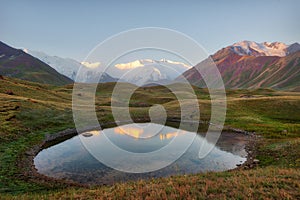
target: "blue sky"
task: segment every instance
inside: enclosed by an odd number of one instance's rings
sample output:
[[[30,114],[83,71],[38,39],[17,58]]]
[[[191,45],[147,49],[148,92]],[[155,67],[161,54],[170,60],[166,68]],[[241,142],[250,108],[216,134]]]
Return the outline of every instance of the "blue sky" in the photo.
[[[300,18],[300,1],[292,0],[237,1],[233,0],[215,1],[140,1],[136,0],[120,1],[60,1],[56,0],[48,1],[29,0],[23,1],[2,1],[0,3],[0,40],[14,47],[23,47],[44,52],[51,55],[74,58],[79,61],[84,59],[89,52],[100,42],[113,35],[125,30],[143,27],[160,27],[173,29],[181,32],[193,38],[198,42],[211,54],[221,48],[242,40],[251,40],[259,42],[268,41],[279,41],[287,43],[300,42],[300,28],[299,24]]]

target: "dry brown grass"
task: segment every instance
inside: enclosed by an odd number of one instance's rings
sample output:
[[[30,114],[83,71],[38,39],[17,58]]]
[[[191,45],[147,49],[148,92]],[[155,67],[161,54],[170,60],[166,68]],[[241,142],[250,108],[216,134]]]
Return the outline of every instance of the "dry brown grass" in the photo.
[[[300,170],[294,169],[268,168],[260,169],[232,171],[231,172],[211,173],[197,175],[179,176],[167,178],[152,179],[147,181],[143,180],[135,182],[116,184],[112,186],[107,186],[90,189],[74,189],[74,188],[43,194],[27,194],[19,196],[10,196],[12,195],[1,196],[5,199],[300,199]]]

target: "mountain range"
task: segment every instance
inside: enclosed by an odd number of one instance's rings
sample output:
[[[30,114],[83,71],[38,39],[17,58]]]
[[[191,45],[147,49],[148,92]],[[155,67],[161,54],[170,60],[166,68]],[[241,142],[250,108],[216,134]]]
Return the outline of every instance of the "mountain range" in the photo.
[[[269,88],[300,91],[300,44],[296,43],[289,45],[279,42],[268,43],[270,42],[257,43],[252,41],[241,41],[221,49],[211,56],[193,67],[182,62],[173,61],[164,59],[158,60],[147,59],[137,60],[131,62],[115,63],[106,69],[100,62],[91,63],[87,62],[79,62],[72,59],[55,56],[51,56],[41,52],[33,51],[26,49],[21,50],[10,47],[0,41],[0,74],[4,75],[37,82],[59,85],[71,83],[75,80],[81,82],[93,83],[98,82],[114,82],[119,81],[132,83],[139,86],[161,84],[165,85],[174,82],[180,82],[185,78],[192,84],[201,87],[206,87],[202,77],[198,72],[198,69],[211,67],[211,60],[217,66],[223,79],[226,88]],[[77,74],[80,67],[81,73]]]
[[[82,73],[77,76],[77,81],[90,83],[97,82],[99,76],[100,78],[100,82],[113,82],[117,81],[128,82],[139,86],[156,83],[159,84],[167,84],[174,80],[178,76],[191,67],[185,63],[172,61],[164,59],[158,60],[146,59],[131,61],[133,62],[118,63],[107,68],[104,66],[102,66],[100,62],[93,63],[89,62],[79,62],[75,60],[68,58],[63,58],[56,56],[51,56],[46,54],[42,52],[34,51],[27,49],[23,49],[23,51],[35,57],[44,62],[52,67],[57,71],[75,81],[79,68],[81,68],[80,72]]]
[[[192,68],[183,73],[182,75],[176,78],[176,81],[181,81],[184,77],[192,84],[201,87],[206,87],[202,76],[198,73],[197,69],[208,67],[209,60],[212,59],[219,70],[226,88],[268,88],[292,90],[300,91],[300,45],[296,43],[289,45],[280,42],[268,43],[267,42],[261,43],[257,43],[249,41],[243,41],[224,48],[218,51],[207,59],[201,62]]]
[[[228,47],[233,51],[238,54],[242,56],[246,55],[253,56],[276,56],[283,57],[291,54],[296,52],[300,50],[300,46],[298,43],[294,43],[290,45],[286,45],[285,43],[279,42],[268,43],[270,42],[257,43],[252,41],[242,41],[237,43],[236,43]]]

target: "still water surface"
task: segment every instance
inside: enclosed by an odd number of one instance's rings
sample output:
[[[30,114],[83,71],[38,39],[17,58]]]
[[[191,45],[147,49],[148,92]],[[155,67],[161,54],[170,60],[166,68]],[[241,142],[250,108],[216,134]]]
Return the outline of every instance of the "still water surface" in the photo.
[[[52,177],[64,179],[86,184],[110,184],[116,182],[154,177],[162,177],[181,174],[189,174],[210,171],[222,171],[235,168],[237,164],[241,164],[246,161],[247,154],[245,150],[245,146],[247,142],[247,136],[240,134],[223,132],[216,145],[210,153],[205,158],[199,159],[198,154],[202,144],[211,145],[205,138],[203,134],[186,131],[167,126],[155,125],[159,132],[155,134],[147,128],[150,123],[141,123],[138,128],[132,124],[124,125],[118,127],[105,129],[101,131],[90,131],[79,135],[43,150],[35,157],[34,162],[35,166],[39,173]],[[111,156],[108,146],[102,143],[103,137],[107,137],[114,144],[121,149],[131,152],[138,153],[145,153],[154,152],[169,145],[175,137],[183,143],[187,138],[192,136],[195,138],[191,145],[181,157],[172,164],[162,169],[153,172],[136,174],[121,172],[106,166],[93,157],[86,149],[82,141],[92,149],[106,155]],[[117,162],[127,162],[126,158],[113,155],[113,159]],[[173,153],[180,149],[180,143],[168,150]],[[153,160],[147,162],[159,162],[162,160]],[[161,155],[166,156],[166,160],[168,155]]]

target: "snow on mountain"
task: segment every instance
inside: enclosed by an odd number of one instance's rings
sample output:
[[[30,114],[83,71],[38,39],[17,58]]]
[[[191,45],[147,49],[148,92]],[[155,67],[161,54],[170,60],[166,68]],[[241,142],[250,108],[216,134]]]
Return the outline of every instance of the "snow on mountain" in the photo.
[[[82,67],[80,71],[81,73],[76,76],[76,80],[77,82],[92,83],[99,83],[112,82],[116,82],[119,80],[117,79],[112,77],[108,74],[104,72],[100,71],[96,69],[91,69],[86,67]]]
[[[146,67],[144,68],[136,68],[136,69],[131,71],[123,76],[122,79],[123,80],[127,82],[133,83],[139,86],[141,86],[150,83],[164,81],[171,81],[171,79],[167,77],[166,73],[161,73],[161,70],[158,69],[154,67]]]
[[[268,42],[258,43],[251,41],[242,41],[232,45],[231,48],[233,51],[239,55],[263,56],[276,56],[283,57],[292,53],[300,50],[300,46],[298,43],[290,44],[292,45],[287,45],[281,42],[276,42],[270,43]]]
[[[294,43],[290,45],[289,46],[287,49],[287,53],[288,55],[294,53],[298,51],[300,51],[300,44],[298,43]]]
[[[99,62],[93,62],[95,63],[89,62],[81,62],[82,65],[88,68],[93,69],[100,67],[101,63]]]
[[[56,56],[51,56],[46,54],[42,52],[34,51],[26,49],[23,49],[23,51],[37,58],[50,66],[60,73],[72,79],[73,80],[75,79],[77,72],[81,65],[80,63],[75,60],[67,58],[63,58]]]
[[[124,63],[116,64],[115,67],[121,70],[133,69],[138,67],[142,67],[145,65],[139,60],[137,60],[132,62],[126,63]]]
[[[63,58],[56,56],[51,56],[41,52],[24,49],[23,51],[37,58],[50,66],[60,73],[74,80],[76,79],[77,73],[80,67],[82,73],[77,77],[77,81],[84,82],[96,82],[101,75],[100,82],[108,82],[117,81],[118,79],[138,85],[142,85],[155,82],[163,84],[168,83],[174,79],[185,71],[192,67],[182,62],[173,61],[164,59],[159,60],[145,59],[140,60],[136,60],[132,62],[124,63],[117,63],[110,67],[104,72],[105,66],[102,66],[100,62],[79,62],[75,60],[67,58]]]
[[[124,81],[132,83],[140,86],[151,83],[158,83],[163,84],[171,82],[174,79],[185,71],[191,68],[191,66],[181,62],[172,61],[164,59],[158,60],[146,59],[141,60],[136,60],[132,62],[115,64],[114,66],[107,69],[107,72],[113,76],[118,78]]]
[[[100,65],[102,64],[99,62],[92,63],[90,62],[83,62],[79,63],[78,61],[71,59],[67,58],[63,58],[56,56],[51,56],[44,53],[43,52],[33,51],[27,49],[23,49],[23,51],[37,58],[50,66],[60,73],[74,80],[76,79],[77,73],[80,67],[81,67],[81,74],[77,77],[77,81],[90,83],[97,82],[97,81],[99,77],[99,82],[113,82],[118,80],[105,73],[101,72]]]

